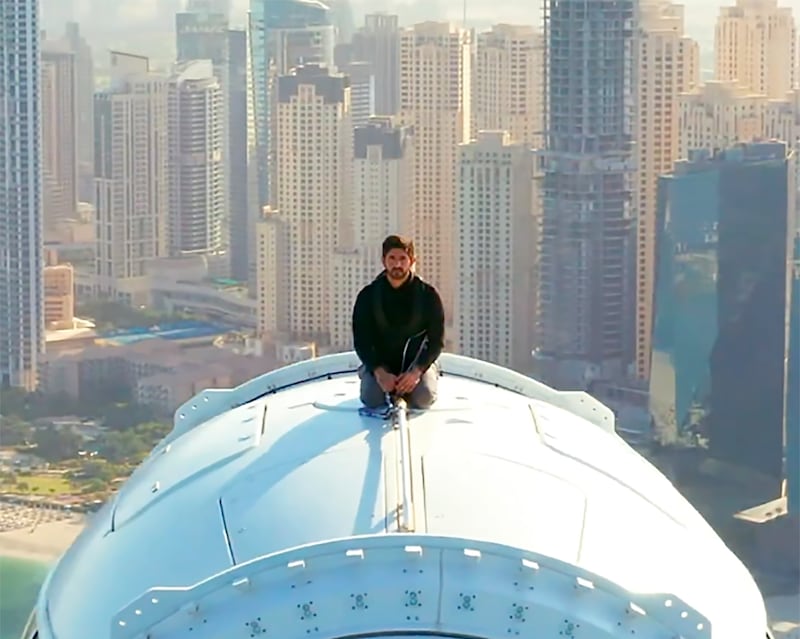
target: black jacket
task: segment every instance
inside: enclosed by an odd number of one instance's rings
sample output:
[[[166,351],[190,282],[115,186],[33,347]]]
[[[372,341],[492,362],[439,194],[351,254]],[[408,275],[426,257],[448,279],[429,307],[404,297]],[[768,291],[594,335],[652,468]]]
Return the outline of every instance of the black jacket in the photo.
[[[413,274],[404,284],[396,289],[388,282],[384,271],[371,283],[362,289],[357,297],[353,312],[353,332],[355,349],[362,362],[370,372],[381,366],[396,376],[406,371],[414,364],[424,372],[440,355],[444,346],[444,312],[440,296],[434,287]]]

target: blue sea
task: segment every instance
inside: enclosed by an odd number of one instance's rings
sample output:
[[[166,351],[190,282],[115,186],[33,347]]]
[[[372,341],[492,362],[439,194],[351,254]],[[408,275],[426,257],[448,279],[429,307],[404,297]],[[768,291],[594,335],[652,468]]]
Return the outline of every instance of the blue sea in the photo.
[[[25,624],[35,602],[36,596],[49,568],[49,564],[16,559],[0,556],[0,639],[19,639]]]

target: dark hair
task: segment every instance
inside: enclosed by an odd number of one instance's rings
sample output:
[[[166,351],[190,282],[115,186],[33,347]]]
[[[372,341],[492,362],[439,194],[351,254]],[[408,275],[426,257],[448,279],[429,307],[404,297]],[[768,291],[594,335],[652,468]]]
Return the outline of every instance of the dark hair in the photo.
[[[392,249],[399,249],[405,251],[413,261],[415,254],[414,242],[409,238],[402,237],[397,235],[390,235],[383,241],[382,248],[382,254],[384,258]]]

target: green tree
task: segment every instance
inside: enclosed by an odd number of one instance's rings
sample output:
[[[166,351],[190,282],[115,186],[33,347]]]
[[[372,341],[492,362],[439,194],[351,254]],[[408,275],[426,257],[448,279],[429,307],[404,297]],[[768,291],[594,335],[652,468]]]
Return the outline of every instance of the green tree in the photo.
[[[34,442],[37,447],[36,455],[49,462],[58,462],[75,457],[81,449],[83,442],[82,438],[78,435],[67,429],[60,429],[52,427],[44,427],[35,429],[34,438]]]
[[[17,446],[29,444],[32,440],[33,436],[33,427],[31,424],[17,416],[0,416],[0,446]]]
[[[113,466],[103,459],[90,459],[83,463],[80,471],[83,477],[92,480],[97,479],[104,482],[111,481],[115,476],[115,472]]]

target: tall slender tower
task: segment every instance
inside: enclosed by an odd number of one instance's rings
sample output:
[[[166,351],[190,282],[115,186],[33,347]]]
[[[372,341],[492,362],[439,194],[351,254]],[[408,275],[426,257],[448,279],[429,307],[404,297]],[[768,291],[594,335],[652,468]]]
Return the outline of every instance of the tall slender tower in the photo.
[[[455,323],[459,353],[481,359],[525,373],[530,373],[533,328],[530,320],[535,308],[534,281],[535,249],[534,187],[534,155],[528,145],[512,144],[510,134],[504,131],[480,131],[477,140],[459,147],[458,206],[455,229],[457,264],[458,272],[469,275],[460,279],[457,285]]]
[[[189,254],[214,256],[223,262],[227,260],[226,224],[227,194],[225,189],[224,90],[215,74],[210,60],[196,60],[179,64],[170,82],[169,100],[170,170],[169,247],[173,255]],[[222,273],[228,270],[224,263]]]
[[[699,49],[694,41],[684,35],[684,6],[672,4],[669,0],[640,0],[640,19],[637,42],[637,115],[635,127],[637,146],[636,178],[633,185],[633,201],[637,222],[636,281],[636,332],[635,336],[636,378],[643,380],[649,378],[655,269],[655,224],[657,204],[657,186],[659,176],[671,172],[675,161],[679,158],[679,95],[695,89],[699,79],[696,75],[699,64]]]
[[[278,325],[262,324],[262,333],[278,332],[292,339],[313,340],[326,347],[330,340],[331,280],[333,252],[345,237],[350,210],[350,184],[353,149],[353,130],[350,118],[350,95],[349,78],[319,65],[302,65],[289,75],[280,76],[277,85],[277,124],[278,162],[275,186],[278,210],[272,220],[285,231],[285,241],[277,243],[262,236],[259,242],[285,245],[285,263],[272,264],[272,276],[280,283],[273,288],[280,293],[279,310],[271,313]]]
[[[37,365],[44,346],[41,190],[40,90],[41,86],[38,0],[3,0],[0,4],[0,97],[0,184],[0,311],[0,387],[14,386],[32,390],[37,386]]]
[[[112,83],[109,89],[95,96],[96,166],[96,208],[97,246],[96,291],[98,295],[137,305],[147,303],[150,288],[146,265],[152,259],[166,256],[168,241],[168,206],[169,202],[168,79],[149,71],[149,60],[145,57],[112,51]]]
[[[469,141],[470,125],[472,47],[469,31],[443,23],[426,22],[403,30],[400,37],[401,63],[400,118],[404,125],[413,126],[415,133],[415,194],[413,235],[419,251],[418,263],[419,273],[437,288],[442,298],[447,324],[453,324],[454,272],[454,225],[456,206],[456,171],[458,144]]]
[[[231,187],[233,175],[231,137],[231,126],[246,127],[246,122],[237,123],[229,116],[231,105],[230,80],[230,45],[228,13],[226,3],[209,0],[195,0],[188,3],[186,11],[175,15],[177,63],[185,65],[196,60],[211,60],[213,67],[213,74],[218,84],[219,98],[214,100],[213,119],[219,122],[208,122],[209,127],[219,128],[221,157],[213,163],[215,167],[208,176],[223,192],[221,203],[215,195],[213,204],[209,204],[209,217],[219,217],[219,222],[213,222],[209,228],[218,228],[221,234],[216,240],[209,236],[210,246],[214,245],[213,252],[219,256],[225,255],[228,264],[220,263],[221,269],[216,272],[229,276],[232,271],[230,246],[232,235],[238,231],[233,224],[231,212],[233,200],[239,201]],[[197,72],[198,66],[192,65],[183,67],[183,72]],[[238,187],[246,189],[246,184],[239,181]],[[191,85],[196,89],[197,83],[192,81]],[[190,84],[183,84],[187,90]]]
[[[93,113],[95,82],[94,75],[94,66],[92,50],[81,33],[77,23],[71,22],[66,24],[66,32],[65,37],[75,58],[76,92],[77,111],[76,124],[76,141],[78,160],[78,200],[85,202],[93,202],[94,194],[94,124]]]
[[[532,26],[521,25],[499,24],[477,36],[473,85],[473,138],[481,130],[504,130],[509,132],[512,142],[525,144],[539,148],[541,144],[542,124],[541,100],[543,92],[543,36]]]
[[[379,115],[395,115],[399,108],[399,96],[400,86],[399,19],[398,15],[370,14],[365,16],[365,24],[353,35],[352,52],[352,60],[369,63],[375,82],[375,113]]]
[[[43,41],[42,46],[42,84],[41,91],[42,141],[43,219],[45,230],[56,221],[75,217],[78,195],[77,115],[78,110],[76,57],[65,42]]]
[[[322,63],[332,68],[335,34],[330,6],[320,0],[250,0],[248,54],[252,82],[248,83],[252,101],[254,134],[256,147],[253,161],[257,164],[255,196],[258,202],[249,202],[251,210],[275,201],[270,192],[270,182],[275,179],[275,144],[270,139],[276,126],[271,117],[271,112],[275,105],[273,90],[279,76],[289,74],[294,67],[307,63]]]
[[[630,210],[633,144],[635,0],[621,0],[611,3],[580,0],[549,0],[545,3],[546,77],[545,139],[538,331],[537,374],[556,387],[585,389],[594,379],[617,380],[626,376],[633,357],[634,297],[632,218]]]

